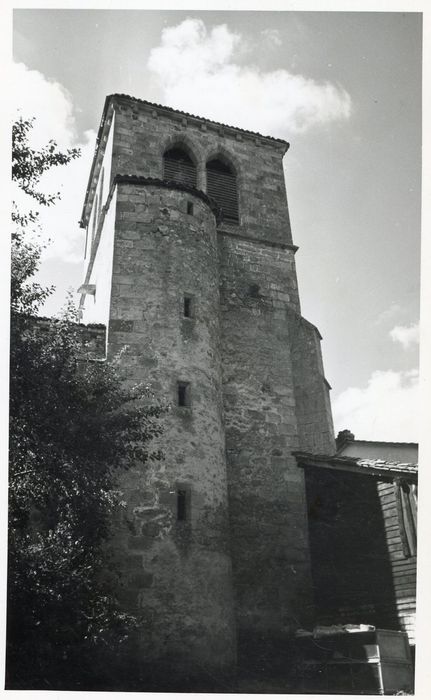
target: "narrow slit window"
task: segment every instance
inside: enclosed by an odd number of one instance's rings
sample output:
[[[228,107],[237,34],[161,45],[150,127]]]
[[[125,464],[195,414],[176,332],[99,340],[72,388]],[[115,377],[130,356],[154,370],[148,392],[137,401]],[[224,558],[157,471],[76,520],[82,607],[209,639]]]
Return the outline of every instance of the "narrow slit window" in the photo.
[[[177,492],[177,521],[187,521],[187,491],[183,489],[179,489]]]
[[[178,407],[190,407],[190,384],[183,382],[179,382],[177,386],[177,391]]]
[[[192,318],[193,316],[193,304],[192,297],[187,295],[185,295],[183,301],[183,316],[186,318]]]
[[[189,215],[193,215],[194,211],[193,203],[189,201],[187,203],[187,214]]]

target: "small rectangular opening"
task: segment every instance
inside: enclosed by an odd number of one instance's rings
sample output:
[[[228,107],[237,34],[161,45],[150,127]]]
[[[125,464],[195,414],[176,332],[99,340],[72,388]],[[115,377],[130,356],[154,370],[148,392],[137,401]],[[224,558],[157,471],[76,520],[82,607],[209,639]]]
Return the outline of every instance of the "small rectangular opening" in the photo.
[[[178,382],[177,389],[178,406],[183,407],[190,407],[190,384],[185,382]]]
[[[185,295],[183,301],[183,316],[186,318],[192,318],[193,312],[192,297],[188,295]]]
[[[183,489],[179,489],[177,492],[177,521],[185,521],[187,518],[187,491]]]
[[[193,215],[193,208],[194,210],[193,203],[189,201],[187,203],[187,214],[189,215]]]

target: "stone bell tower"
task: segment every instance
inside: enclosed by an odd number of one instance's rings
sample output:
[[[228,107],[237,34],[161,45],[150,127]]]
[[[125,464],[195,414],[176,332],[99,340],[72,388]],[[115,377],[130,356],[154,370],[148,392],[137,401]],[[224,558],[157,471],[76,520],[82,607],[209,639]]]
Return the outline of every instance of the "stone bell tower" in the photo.
[[[282,161],[288,147],[287,142],[211,121],[123,95],[111,95],[106,100],[81,221],[87,233],[85,277],[81,299],[82,321],[106,323],[108,358],[127,345],[124,361],[130,381],[145,381],[161,399],[171,404],[162,439],[165,460],[144,470],[135,464],[123,479],[128,506],[127,525],[118,535],[118,550],[125,573],[124,600],[131,610],[142,608],[156,621],[150,639],[143,640],[144,653],[180,666],[197,665],[209,669],[229,669],[252,650],[256,654],[308,623],[313,611],[304,480],[292,452],[299,450],[330,454],[335,451],[328,387],[324,378],[318,330],[301,316]]]

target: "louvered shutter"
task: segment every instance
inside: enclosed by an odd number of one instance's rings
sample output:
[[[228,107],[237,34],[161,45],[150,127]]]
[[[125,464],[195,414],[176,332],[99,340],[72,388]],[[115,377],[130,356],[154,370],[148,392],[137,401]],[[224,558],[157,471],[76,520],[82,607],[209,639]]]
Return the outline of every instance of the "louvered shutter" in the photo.
[[[239,218],[238,213],[238,202],[236,178],[228,166],[221,161],[217,159],[210,161],[207,165],[207,194],[215,200],[222,210],[223,216],[223,220],[229,223],[238,223]]]
[[[181,149],[175,148],[165,152],[163,160],[164,167],[163,178],[166,180],[170,180],[184,184],[189,186],[196,187],[196,167],[188,155]]]

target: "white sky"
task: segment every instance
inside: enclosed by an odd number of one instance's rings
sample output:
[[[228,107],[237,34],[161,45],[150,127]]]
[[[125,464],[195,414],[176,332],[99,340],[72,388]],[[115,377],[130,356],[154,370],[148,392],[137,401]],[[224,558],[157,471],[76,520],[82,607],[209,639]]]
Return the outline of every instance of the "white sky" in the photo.
[[[80,145],[84,154],[80,160],[47,176],[47,187],[62,190],[62,202],[43,216],[44,235],[52,240],[40,275],[45,282],[57,284],[57,293],[47,304],[46,313],[53,313],[63,304],[66,291],[81,284],[84,233],[78,226],[95,138],[106,94],[123,92],[207,117],[287,139],[292,145],[285,159],[287,190],[294,241],[300,248],[296,256],[303,315],[317,325],[323,337],[323,354],[327,378],[331,386],[336,431],[348,427],[361,439],[417,441],[419,280],[421,160],[421,15],[411,13],[149,11],[17,10],[14,14],[14,82],[16,98],[24,116],[37,116],[37,139],[56,138],[62,147]]]

